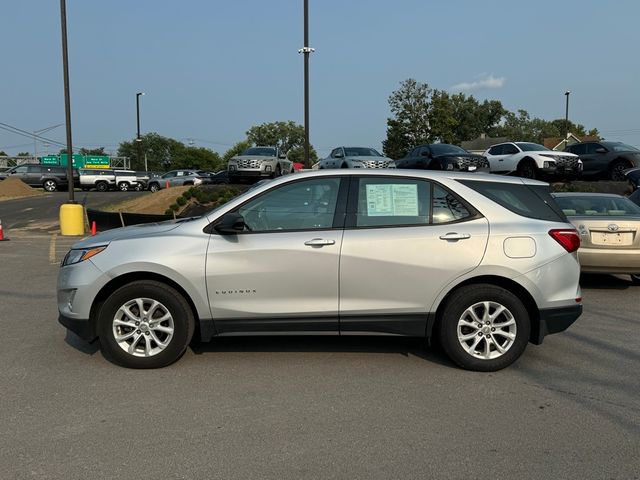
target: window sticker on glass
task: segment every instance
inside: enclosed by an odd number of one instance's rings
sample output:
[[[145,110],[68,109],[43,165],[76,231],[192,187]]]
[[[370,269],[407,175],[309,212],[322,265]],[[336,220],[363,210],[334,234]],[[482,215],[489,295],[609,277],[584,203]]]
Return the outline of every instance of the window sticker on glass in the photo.
[[[366,184],[367,216],[418,216],[418,193],[416,184]]]

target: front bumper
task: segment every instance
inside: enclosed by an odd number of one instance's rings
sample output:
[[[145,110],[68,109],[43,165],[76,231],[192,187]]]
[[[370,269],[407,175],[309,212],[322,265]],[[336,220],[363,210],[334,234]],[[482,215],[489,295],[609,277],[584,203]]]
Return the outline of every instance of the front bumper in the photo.
[[[73,318],[65,315],[63,313],[59,312],[58,322],[84,340],[90,342],[94,341],[98,337],[94,323],[88,319]]]
[[[541,309],[539,312],[540,317],[538,327],[533,329],[531,336],[531,341],[535,344],[541,344],[545,336],[563,331],[573,324],[582,313],[583,307],[580,303],[572,306],[559,307],[546,309]]]
[[[245,177],[258,178],[256,177],[265,178],[269,178],[273,176],[273,172],[266,172],[262,170],[245,170],[239,169],[241,170],[229,170],[229,177]]]

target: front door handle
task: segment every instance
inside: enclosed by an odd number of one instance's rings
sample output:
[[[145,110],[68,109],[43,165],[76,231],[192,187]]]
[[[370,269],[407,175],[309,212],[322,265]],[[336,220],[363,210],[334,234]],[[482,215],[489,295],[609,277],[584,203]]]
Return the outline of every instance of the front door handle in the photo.
[[[328,245],[334,245],[336,240],[317,238],[315,238],[304,242],[305,245],[308,246],[316,247],[320,247]]]
[[[472,235],[464,233],[463,234],[452,232],[439,236],[441,240],[451,241],[455,241],[460,240],[469,239]]]

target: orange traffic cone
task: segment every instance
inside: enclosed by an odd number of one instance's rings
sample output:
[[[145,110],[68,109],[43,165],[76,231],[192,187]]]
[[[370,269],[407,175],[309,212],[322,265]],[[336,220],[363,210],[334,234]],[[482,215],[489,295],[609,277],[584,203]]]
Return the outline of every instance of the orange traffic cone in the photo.
[[[97,228],[96,221],[93,221],[91,227],[91,235],[94,236],[97,234]]]
[[[10,240],[8,238],[4,238],[4,234],[1,221],[0,219],[0,241],[6,241]]]
[[[170,188],[169,182],[167,179],[165,186],[166,189]]]

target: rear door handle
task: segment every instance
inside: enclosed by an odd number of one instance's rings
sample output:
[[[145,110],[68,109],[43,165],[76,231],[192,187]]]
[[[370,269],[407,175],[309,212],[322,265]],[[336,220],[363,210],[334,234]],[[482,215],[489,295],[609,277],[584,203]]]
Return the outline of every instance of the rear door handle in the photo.
[[[305,245],[315,247],[320,247],[328,245],[334,245],[336,240],[317,238],[315,238],[304,242]]]
[[[455,241],[460,240],[469,239],[472,235],[464,233],[463,234],[459,233],[451,232],[438,237],[442,240],[451,241]]]

